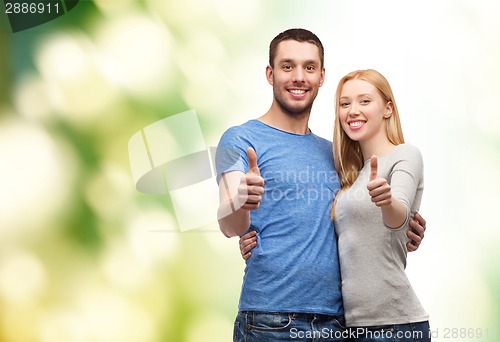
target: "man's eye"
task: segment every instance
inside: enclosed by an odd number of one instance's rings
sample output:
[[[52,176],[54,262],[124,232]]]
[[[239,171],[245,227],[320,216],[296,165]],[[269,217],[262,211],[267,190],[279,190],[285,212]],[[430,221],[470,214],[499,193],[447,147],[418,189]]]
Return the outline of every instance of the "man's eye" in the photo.
[[[291,70],[292,67],[289,65],[284,65],[281,67],[285,70]]]
[[[313,66],[307,66],[306,69],[308,71],[314,71],[315,69],[315,67]]]

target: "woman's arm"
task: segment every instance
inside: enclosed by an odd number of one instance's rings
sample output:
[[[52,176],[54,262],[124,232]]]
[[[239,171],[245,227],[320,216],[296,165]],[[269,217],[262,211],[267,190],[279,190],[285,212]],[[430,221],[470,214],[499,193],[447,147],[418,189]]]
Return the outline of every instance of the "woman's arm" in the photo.
[[[408,214],[405,205],[392,196],[391,187],[386,179],[378,176],[378,163],[376,155],[370,158],[370,163],[371,169],[369,181],[367,188],[371,197],[372,202],[376,205],[381,208],[383,221],[385,225],[391,228],[399,228],[405,223]]]

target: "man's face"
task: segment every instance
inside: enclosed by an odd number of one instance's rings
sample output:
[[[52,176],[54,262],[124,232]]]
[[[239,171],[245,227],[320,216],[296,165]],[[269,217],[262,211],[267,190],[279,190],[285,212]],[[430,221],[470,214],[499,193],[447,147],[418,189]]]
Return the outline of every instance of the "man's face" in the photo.
[[[299,116],[310,112],[313,102],[317,95],[320,86],[322,86],[324,79],[324,70],[320,60],[319,50],[316,45],[306,42],[300,42],[293,40],[286,40],[279,43],[274,61],[274,68],[268,66],[266,72],[268,81],[273,87],[274,99],[279,105],[285,114],[293,116]]]

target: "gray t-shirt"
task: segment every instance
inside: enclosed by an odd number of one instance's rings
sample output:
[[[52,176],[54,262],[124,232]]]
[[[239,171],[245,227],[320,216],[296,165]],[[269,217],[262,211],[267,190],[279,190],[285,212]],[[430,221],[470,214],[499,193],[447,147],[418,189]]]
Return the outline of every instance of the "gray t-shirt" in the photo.
[[[407,207],[407,217],[405,222],[400,228],[392,229],[383,224],[381,209],[373,203],[367,189],[370,172],[370,161],[366,161],[357,179],[351,188],[341,193],[336,205],[336,228],[342,279],[342,290],[347,326],[368,326],[407,323],[425,321],[428,317],[413,290],[405,273],[407,252],[406,244],[409,240],[406,235],[409,228],[409,218],[419,209],[423,188],[423,163],[421,153],[417,148],[407,144],[402,144],[394,147],[390,153],[378,157],[378,176],[386,178],[391,186],[392,195]]]

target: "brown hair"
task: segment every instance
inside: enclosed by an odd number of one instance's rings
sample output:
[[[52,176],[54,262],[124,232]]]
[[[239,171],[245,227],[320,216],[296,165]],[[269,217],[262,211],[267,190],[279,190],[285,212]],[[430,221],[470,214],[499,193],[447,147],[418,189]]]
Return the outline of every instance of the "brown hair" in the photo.
[[[273,69],[274,65],[274,60],[276,55],[276,51],[278,46],[280,42],[287,40],[294,40],[300,42],[307,42],[313,44],[317,46],[319,50],[321,65],[322,68],[324,64],[324,49],[322,44],[318,37],[313,33],[307,30],[298,28],[293,28],[280,33],[271,41],[269,48],[269,64]]]

